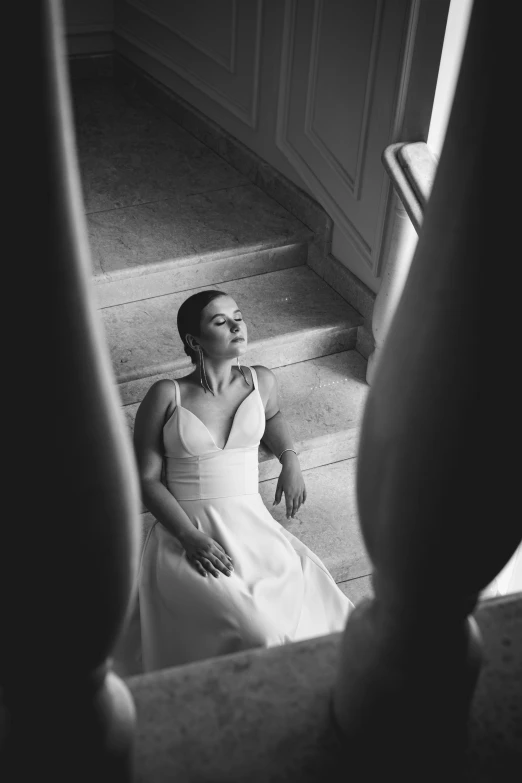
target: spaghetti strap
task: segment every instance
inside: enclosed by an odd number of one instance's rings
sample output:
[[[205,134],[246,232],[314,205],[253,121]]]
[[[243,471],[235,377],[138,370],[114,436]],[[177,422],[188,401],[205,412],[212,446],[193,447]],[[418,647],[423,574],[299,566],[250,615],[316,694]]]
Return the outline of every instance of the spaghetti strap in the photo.
[[[179,386],[176,380],[172,380],[175,390],[175,404],[173,409],[168,416],[166,415],[163,427],[164,427],[172,420],[175,413],[181,406],[180,397],[180,393]],[[170,404],[168,405],[167,411],[169,410]]]
[[[180,391],[178,382],[174,379],[173,381],[175,388],[175,394],[176,408],[181,407],[180,395]]]
[[[249,368],[251,372],[252,376],[254,390],[255,388],[257,391],[258,385],[257,376],[256,372],[254,368],[250,366]]]

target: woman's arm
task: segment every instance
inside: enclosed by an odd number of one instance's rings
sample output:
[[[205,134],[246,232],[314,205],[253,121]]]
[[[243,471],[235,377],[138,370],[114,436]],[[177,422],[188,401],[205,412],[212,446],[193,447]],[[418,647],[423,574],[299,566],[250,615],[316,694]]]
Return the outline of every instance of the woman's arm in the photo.
[[[279,407],[277,381],[273,372],[266,367],[256,367],[266,400],[265,409],[266,425],[262,440],[283,465],[278,481],[275,495],[274,506],[280,503],[283,491],[285,495],[287,518],[294,517],[301,505],[306,499],[306,489],[290,431],[289,427]]]
[[[219,570],[228,575],[231,568],[231,560],[218,543],[195,527],[176,499],[161,482],[161,476],[163,461],[163,429],[165,418],[173,399],[173,385],[171,381],[162,380],[157,382],[150,388],[137,411],[134,432],[134,445],[138,468],[143,502],[146,507],[167,530],[178,539],[184,548],[191,563],[201,575],[206,576],[207,571],[217,577]]]

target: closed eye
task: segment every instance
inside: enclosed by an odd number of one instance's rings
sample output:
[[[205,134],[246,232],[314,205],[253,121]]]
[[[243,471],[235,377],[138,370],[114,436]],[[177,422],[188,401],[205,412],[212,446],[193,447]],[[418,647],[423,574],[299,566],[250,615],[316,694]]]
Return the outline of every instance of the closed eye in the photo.
[[[225,324],[226,322],[227,321],[223,321],[219,322],[215,321],[215,325],[220,326]],[[235,318],[237,319],[233,319],[237,322],[241,322],[244,320],[241,318]]]
[[[215,320],[213,320],[214,325],[220,326],[226,324],[226,320],[223,320],[219,322]],[[233,319],[238,322],[244,321],[243,320],[242,315],[237,316]],[[218,314],[213,318],[219,317],[223,317],[223,315],[222,314]]]

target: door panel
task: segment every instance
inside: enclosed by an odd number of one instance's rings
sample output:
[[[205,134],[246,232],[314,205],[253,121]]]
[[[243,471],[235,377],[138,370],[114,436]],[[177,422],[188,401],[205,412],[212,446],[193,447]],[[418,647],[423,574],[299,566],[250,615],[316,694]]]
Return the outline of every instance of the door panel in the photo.
[[[281,87],[277,143],[315,195],[356,248],[371,269],[375,268],[378,239],[377,225],[384,175],[380,159],[381,152],[389,142],[394,116],[394,103],[401,64],[402,42],[409,4],[408,0],[396,0],[392,3],[381,0],[349,0],[341,4],[330,0],[288,0],[283,41],[283,69],[287,76]]]

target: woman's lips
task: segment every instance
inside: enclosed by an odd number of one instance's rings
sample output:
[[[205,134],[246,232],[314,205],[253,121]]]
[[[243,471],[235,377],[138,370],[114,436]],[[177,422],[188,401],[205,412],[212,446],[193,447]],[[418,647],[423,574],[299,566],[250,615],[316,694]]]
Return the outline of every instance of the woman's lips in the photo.
[[[232,339],[232,342],[244,342],[245,340],[245,338],[241,337],[237,337]]]

